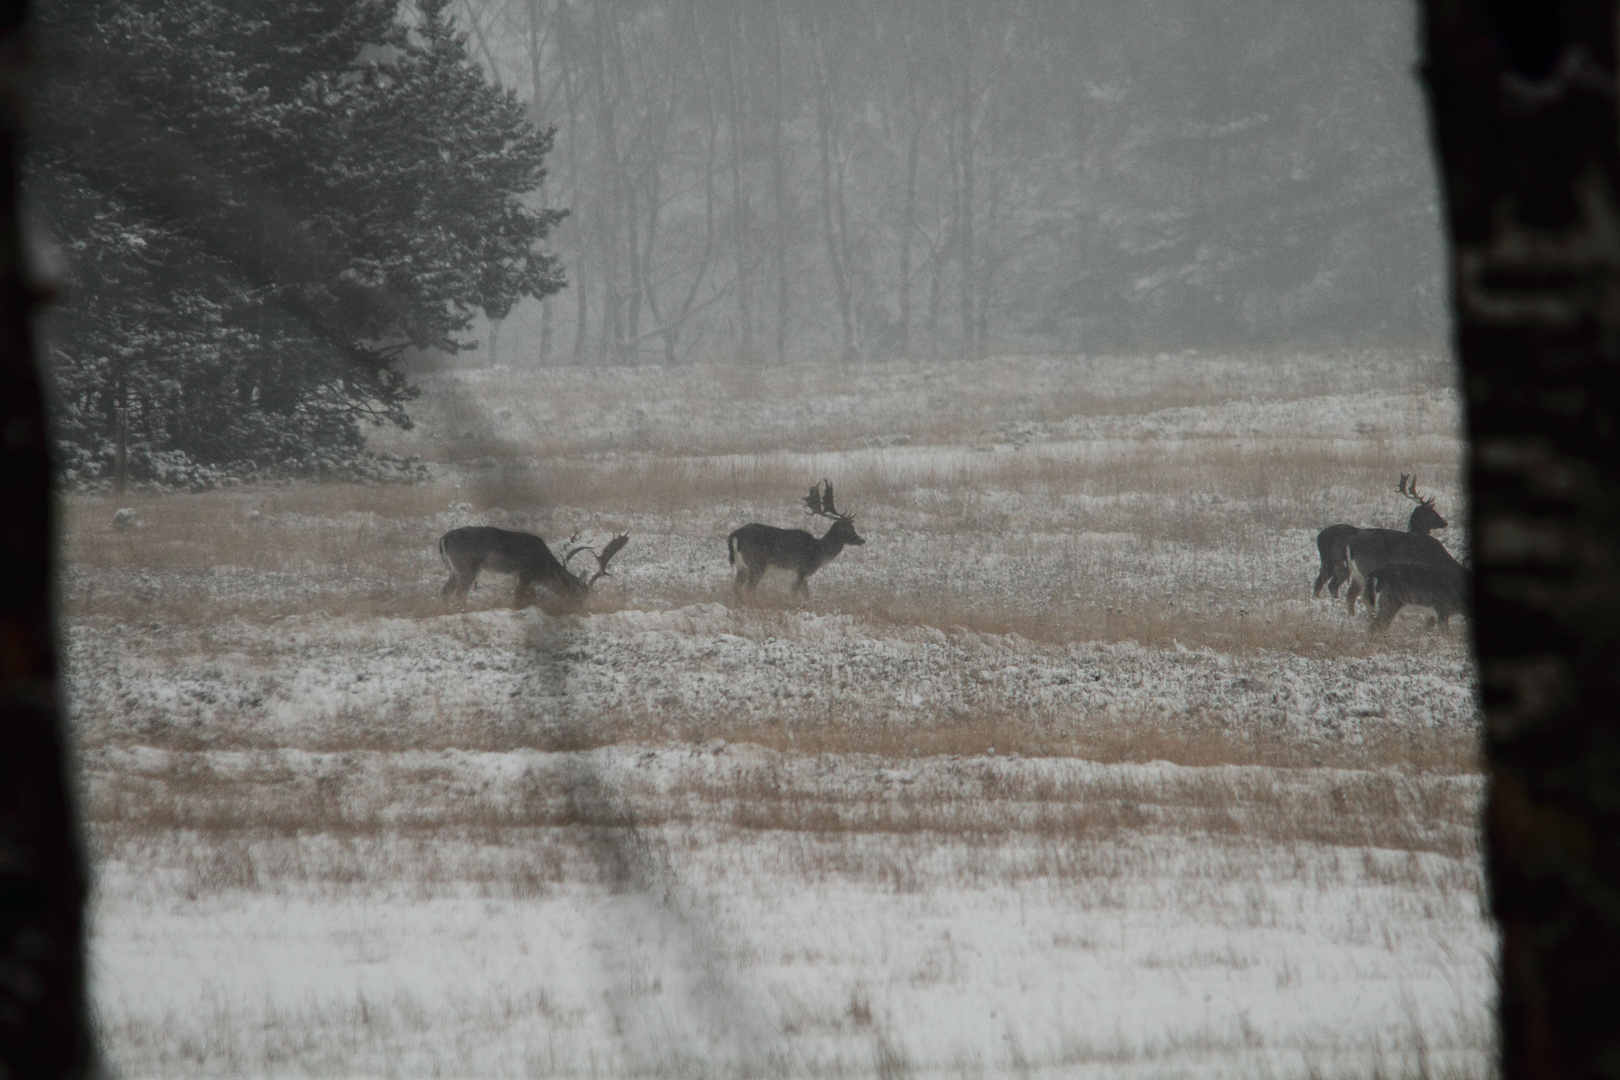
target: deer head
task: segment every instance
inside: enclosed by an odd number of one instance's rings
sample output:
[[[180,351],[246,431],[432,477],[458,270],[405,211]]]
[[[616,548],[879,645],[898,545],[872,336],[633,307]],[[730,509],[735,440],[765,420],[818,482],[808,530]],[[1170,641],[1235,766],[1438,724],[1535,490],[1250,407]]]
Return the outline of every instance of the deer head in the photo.
[[[1432,529],[1443,529],[1447,527],[1447,521],[1434,509],[1435,497],[1422,497],[1416,487],[1415,474],[1401,474],[1397,490],[1403,496],[1417,504],[1410,519],[1408,527],[1409,531],[1427,534]]]
[[[802,500],[810,514],[831,519],[834,523],[822,539],[822,545],[835,545],[831,550],[836,554],[839,545],[864,545],[866,541],[856,531],[853,525],[854,514],[839,512],[834,503],[834,492],[830,481],[824,479],[820,484],[813,486]]]

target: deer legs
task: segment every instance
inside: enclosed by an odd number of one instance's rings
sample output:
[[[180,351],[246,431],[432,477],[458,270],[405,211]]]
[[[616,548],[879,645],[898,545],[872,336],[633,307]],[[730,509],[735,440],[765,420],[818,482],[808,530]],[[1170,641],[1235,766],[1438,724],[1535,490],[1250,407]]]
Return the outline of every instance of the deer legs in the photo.
[[[740,595],[744,592],[753,593],[756,589],[765,572],[766,567],[751,567],[744,565],[739,565],[735,574],[733,584],[734,592]],[[809,597],[808,581],[809,573],[797,573],[791,588],[792,593],[805,598]]]
[[[476,559],[459,566],[452,564],[449,577],[441,592],[441,596],[457,595],[464,598],[475,585],[483,560]]]

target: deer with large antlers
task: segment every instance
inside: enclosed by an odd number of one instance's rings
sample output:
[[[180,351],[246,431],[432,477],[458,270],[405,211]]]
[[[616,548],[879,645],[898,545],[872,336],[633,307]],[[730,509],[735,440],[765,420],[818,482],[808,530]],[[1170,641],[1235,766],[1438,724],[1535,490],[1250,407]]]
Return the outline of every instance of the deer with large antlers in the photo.
[[[1449,582],[1466,579],[1467,571],[1438,540],[1428,535],[1429,528],[1443,528],[1447,524],[1434,508],[1435,498],[1422,496],[1417,490],[1415,478],[1403,474],[1397,491],[1416,504],[1407,532],[1385,529],[1356,529],[1344,542],[1344,554],[1350,585],[1347,595],[1349,609],[1353,614],[1356,596],[1365,592],[1369,607],[1373,608],[1373,594],[1367,590],[1367,576],[1384,567],[1399,563],[1416,568],[1402,573],[1407,579],[1424,568],[1433,568]]]
[[[1313,596],[1318,596],[1326,584],[1332,597],[1336,599],[1341,585],[1350,580],[1351,588],[1347,595],[1350,611],[1354,614],[1356,597],[1362,592],[1361,582],[1353,581],[1347,556],[1347,546],[1353,536],[1361,532],[1398,533],[1394,530],[1367,530],[1348,524],[1336,524],[1323,529],[1316,538],[1322,567],[1313,585]],[[1408,520],[1407,535],[1426,537],[1432,530],[1447,528],[1447,522],[1434,508],[1434,497],[1424,498],[1416,493],[1415,475],[1402,474],[1396,491],[1418,504]]]
[[[450,576],[441,593],[463,598],[474,585],[481,570],[518,575],[514,603],[522,607],[535,583],[543,585],[570,607],[580,607],[597,580],[608,575],[608,563],[628,542],[628,533],[617,534],[599,552],[591,545],[580,543],[577,531],[566,546],[564,558],[560,562],[539,535],[487,526],[467,526],[446,532],[437,547]],[[579,552],[590,552],[598,564],[594,574],[587,569],[575,574],[566,566]]]
[[[736,567],[734,589],[754,590],[767,569],[774,567],[790,570],[796,574],[793,591],[808,596],[807,578],[839,555],[845,546],[866,544],[853,525],[854,515],[840,512],[835,508],[833,486],[825,479],[812,487],[802,501],[811,515],[829,518],[834,523],[820,539],[803,529],[784,529],[757,523],[746,524],[728,536],[728,563]]]

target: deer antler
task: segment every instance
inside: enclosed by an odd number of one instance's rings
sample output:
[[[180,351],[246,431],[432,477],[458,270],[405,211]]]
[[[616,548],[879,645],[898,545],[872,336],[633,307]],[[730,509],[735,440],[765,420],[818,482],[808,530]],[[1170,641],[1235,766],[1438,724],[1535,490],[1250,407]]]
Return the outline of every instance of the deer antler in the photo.
[[[1416,488],[1415,474],[1401,474],[1401,479],[1397,489],[1405,497],[1421,505],[1432,506],[1435,501],[1435,497],[1421,497]]]
[[[581,551],[594,551],[591,545],[580,541],[580,532],[576,531],[564,545],[563,564],[565,568],[573,557]]]
[[[577,576],[586,587],[593,585],[599,578],[609,575],[608,564],[615,555],[627,545],[629,538],[629,533],[617,534],[607,543],[599,554],[592,545],[577,542],[580,535],[576,532],[566,546],[563,564],[565,569],[572,557],[582,551],[589,551],[597,560],[598,570],[587,578],[588,571],[581,571]]]
[[[611,559],[628,543],[629,535],[627,532],[614,536],[607,544],[597,557],[598,569],[587,584],[592,584],[601,577],[609,575],[608,566]]]
[[[842,513],[836,509],[834,502],[834,491],[830,481],[824,479],[817,485],[813,485],[803,500],[809,514],[836,519],[852,520],[854,515]]]

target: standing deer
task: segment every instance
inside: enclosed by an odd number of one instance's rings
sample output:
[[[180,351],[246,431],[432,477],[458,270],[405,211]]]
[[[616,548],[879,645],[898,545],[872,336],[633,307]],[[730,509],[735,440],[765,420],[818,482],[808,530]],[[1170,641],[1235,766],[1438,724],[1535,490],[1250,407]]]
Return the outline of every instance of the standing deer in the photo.
[[[1370,631],[1379,634],[1387,628],[1401,609],[1409,605],[1432,608],[1440,626],[1446,626],[1452,614],[1466,614],[1469,609],[1469,573],[1463,566],[1404,562],[1393,562],[1372,571],[1366,575],[1367,594],[1373,613]]]
[[[835,558],[846,545],[865,545],[865,539],[856,533],[853,524],[854,515],[841,513],[835,508],[833,486],[825,479],[802,498],[808,513],[832,519],[833,523],[824,536],[818,538],[803,529],[782,529],[758,523],[746,524],[728,536],[728,563],[736,567],[734,590],[754,590],[765,571],[772,566],[793,571],[797,576],[792,588],[797,593],[808,596],[807,578]]]
[[[608,574],[608,563],[628,542],[628,533],[615,535],[598,554],[590,545],[578,543],[578,532],[569,541],[562,562],[555,557],[541,537],[533,534],[487,526],[467,526],[448,531],[438,542],[438,550],[450,575],[441,592],[445,597],[454,593],[463,599],[475,583],[481,570],[518,575],[513,602],[521,607],[534,583],[542,584],[571,607],[580,607],[595,581]],[[587,570],[576,574],[567,569],[567,563],[580,551],[590,551],[599,565],[594,575]]]
[[[1347,557],[1347,547],[1352,537],[1364,531],[1426,537],[1432,530],[1447,528],[1447,522],[1434,508],[1434,498],[1423,499],[1416,494],[1415,477],[1402,474],[1396,491],[1418,503],[1410,516],[1406,535],[1393,530],[1368,530],[1346,524],[1335,524],[1322,530],[1316,539],[1322,566],[1313,586],[1313,596],[1319,596],[1324,584],[1336,600],[1340,586],[1348,580],[1352,583],[1347,598],[1350,611],[1354,614],[1356,598],[1362,588],[1360,583],[1353,580]],[[1431,542],[1444,551],[1437,541]]]
[[[1345,547],[1345,557],[1349,572],[1350,586],[1346,594],[1352,614],[1356,596],[1366,591],[1367,574],[1397,562],[1441,568],[1446,575],[1466,574],[1466,570],[1438,540],[1423,532],[1380,529],[1359,529],[1348,538]],[[1426,511],[1444,527],[1444,521],[1433,509],[1434,497],[1424,498],[1417,491],[1414,477],[1410,481],[1403,475],[1399,491],[1418,505],[1413,520]],[[1367,593],[1369,608],[1372,603],[1371,593]]]

